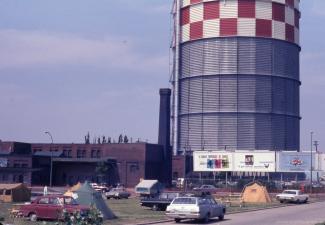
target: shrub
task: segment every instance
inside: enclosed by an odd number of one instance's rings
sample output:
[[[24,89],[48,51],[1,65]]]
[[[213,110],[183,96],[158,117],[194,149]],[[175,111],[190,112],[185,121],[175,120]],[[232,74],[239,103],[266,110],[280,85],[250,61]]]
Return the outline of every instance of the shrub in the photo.
[[[70,213],[64,212],[64,220],[66,225],[102,225],[103,221],[102,215],[101,214],[95,207],[91,207],[90,211],[87,217],[85,217],[81,216],[79,212],[76,212],[71,215]]]

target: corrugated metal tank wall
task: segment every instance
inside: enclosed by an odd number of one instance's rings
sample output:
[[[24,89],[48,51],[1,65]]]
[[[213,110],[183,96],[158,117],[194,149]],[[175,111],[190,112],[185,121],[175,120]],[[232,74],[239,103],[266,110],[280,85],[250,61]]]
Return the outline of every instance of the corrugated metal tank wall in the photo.
[[[299,150],[300,142],[299,138],[300,132],[299,88],[301,84],[299,79],[299,20],[300,16],[298,0],[275,0],[271,1],[255,0],[232,0],[220,1],[184,0],[181,10],[181,24],[182,36],[180,45],[179,84],[178,147],[179,151],[189,148],[193,150],[221,150],[225,149],[252,150]]]

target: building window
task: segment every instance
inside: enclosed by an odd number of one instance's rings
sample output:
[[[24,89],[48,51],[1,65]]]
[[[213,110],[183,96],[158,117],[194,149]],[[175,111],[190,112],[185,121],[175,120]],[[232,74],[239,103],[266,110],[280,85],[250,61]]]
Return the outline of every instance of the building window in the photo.
[[[33,152],[35,153],[38,152],[42,152],[42,148],[34,148]]]
[[[86,150],[83,150],[82,153],[82,158],[86,158]]]
[[[133,164],[131,165],[130,165],[129,169],[132,174],[133,171],[133,173],[139,170],[139,165],[137,164]]]
[[[101,151],[99,150],[97,150],[97,158],[100,158],[101,156]]]
[[[68,158],[72,158],[72,150],[70,148],[67,152],[68,155],[67,156]]]
[[[65,147],[63,147],[63,156],[69,158],[73,157],[72,156],[72,152],[71,147],[67,146]]]
[[[67,157],[68,153],[67,154],[67,150],[63,150],[63,157]]]
[[[78,148],[77,153],[77,158],[82,158],[82,150],[79,150]]]
[[[21,166],[23,168],[28,168],[28,164],[24,163],[22,163]]]
[[[99,150],[95,149],[92,149],[91,152],[91,158],[98,158],[98,156],[97,155]]]

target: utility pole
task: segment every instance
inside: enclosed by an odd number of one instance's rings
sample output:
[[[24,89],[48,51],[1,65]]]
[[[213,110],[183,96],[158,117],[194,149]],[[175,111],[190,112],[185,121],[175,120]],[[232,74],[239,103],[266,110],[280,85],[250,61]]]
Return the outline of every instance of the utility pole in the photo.
[[[313,141],[313,131],[311,131],[310,134],[311,141],[310,144],[311,144],[310,149],[310,160],[311,158],[310,164],[311,162],[310,169],[310,192],[312,195],[312,171],[313,169],[312,162],[313,164],[312,157]]]
[[[317,156],[318,154],[318,147],[319,143],[316,139],[314,142],[314,144],[316,152]],[[319,184],[319,173],[317,169],[317,181]],[[318,159],[317,157],[318,161],[319,164],[319,158],[318,160],[319,156],[318,155]]]
[[[48,131],[46,131],[45,134],[49,135],[51,139],[50,152],[51,153],[50,160],[50,187],[52,187],[52,177],[53,173],[52,175],[53,171],[53,153],[52,149],[53,145],[53,138],[50,132]]]

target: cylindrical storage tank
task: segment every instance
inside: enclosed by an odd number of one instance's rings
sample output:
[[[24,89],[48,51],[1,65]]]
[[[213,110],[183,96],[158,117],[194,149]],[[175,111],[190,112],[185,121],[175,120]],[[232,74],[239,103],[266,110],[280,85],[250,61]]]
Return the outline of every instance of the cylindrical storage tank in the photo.
[[[177,128],[173,135],[173,143],[177,143],[176,151],[192,150],[299,150],[300,144],[299,136],[300,130],[299,89],[300,89],[299,66],[300,49],[299,42],[299,23],[300,17],[299,0],[181,0],[178,9],[180,38],[177,44],[179,51],[177,77],[173,89],[177,88],[177,106],[176,104],[177,120],[172,121]]]

